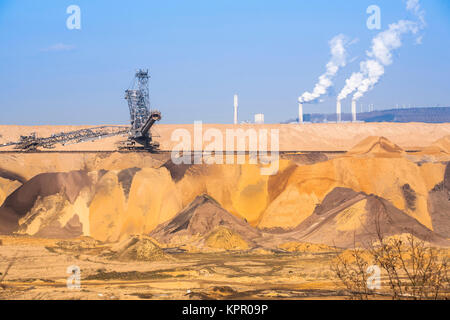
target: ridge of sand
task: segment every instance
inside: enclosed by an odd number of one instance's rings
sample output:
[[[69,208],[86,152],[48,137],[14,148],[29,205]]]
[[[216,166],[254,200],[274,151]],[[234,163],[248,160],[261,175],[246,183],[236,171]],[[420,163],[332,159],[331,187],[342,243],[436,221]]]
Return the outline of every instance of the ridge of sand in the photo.
[[[210,128],[219,129],[225,139],[227,129],[256,129],[279,130],[280,151],[348,151],[353,147],[355,142],[371,136],[383,136],[406,150],[426,147],[441,138],[450,135],[450,123],[438,124],[414,123],[321,123],[319,124],[265,124],[261,125],[249,124],[232,125],[228,124],[203,124],[203,133]],[[94,126],[26,126],[0,125],[0,144],[12,141],[17,141],[21,135],[28,135],[35,132],[41,137],[45,137],[55,133],[65,132]],[[162,150],[170,150],[180,142],[171,140],[172,133],[178,129],[184,130],[191,136],[192,146],[194,138],[194,124],[158,124],[151,128],[156,140],[160,143]],[[95,141],[76,144],[70,144],[65,146],[57,145],[54,151],[63,150],[69,151],[78,150],[117,150],[116,143],[125,139],[124,135]],[[9,149],[0,147],[0,151]]]
[[[449,135],[434,141],[431,145],[426,147],[421,150],[420,154],[425,155],[437,155],[441,154],[450,155],[450,135]]]
[[[245,250],[249,249],[249,245],[238,233],[231,229],[224,227],[220,226],[213,231],[205,238],[205,245],[211,248],[229,250]]]
[[[370,136],[365,139],[357,144],[350,150],[347,153],[347,155],[367,155],[380,156],[397,157],[401,157],[404,153],[403,149],[386,138],[382,136],[381,137],[375,136]]]
[[[409,233],[427,242],[448,246],[450,244],[448,240],[429,229],[410,216],[396,208],[383,198],[358,192],[345,188],[336,188],[330,192],[315,212],[291,232],[290,236],[304,242],[319,243],[329,245],[335,245],[339,247],[350,247],[355,243],[364,244],[377,239],[377,229],[385,236]],[[340,203],[336,204],[336,199],[341,199]]]
[[[230,239],[236,232],[245,242],[250,242],[260,235],[259,231],[251,226],[244,220],[236,217],[221,207],[214,199],[204,194],[197,197],[185,208],[181,211],[173,218],[167,222],[158,226],[155,230],[150,233],[150,236],[163,243],[182,243],[185,241],[199,240],[205,237],[210,237],[212,233],[217,232],[216,228],[219,226],[233,231],[233,234],[228,234]],[[224,236],[224,232],[220,232],[214,237],[217,238]]]
[[[108,256],[112,259],[123,261],[152,261],[159,260],[167,258],[162,249],[161,248],[160,244],[150,237],[142,235],[133,235],[117,243],[104,253],[105,256]]]
[[[448,198],[447,190],[431,193],[441,182],[448,183],[449,165],[432,161],[417,163],[406,157],[368,157],[373,151],[397,154],[401,149],[386,138],[365,138],[356,150],[364,156],[339,156],[329,160],[306,165],[296,164],[288,160],[280,159],[280,171],[274,177],[261,176],[258,165],[193,165],[179,168],[163,158],[155,162],[149,154],[108,153],[90,154],[85,159],[90,163],[76,161],[77,171],[61,173],[55,172],[55,159],[44,153],[31,155],[46,173],[34,176],[7,197],[0,211],[1,228],[7,227],[9,222],[14,222],[12,229],[25,234],[51,237],[90,236],[101,241],[116,241],[133,234],[148,234],[189,207],[199,214],[187,215],[183,221],[190,227],[189,232],[182,228],[175,233],[178,242],[203,239],[217,227],[219,222],[226,223],[249,243],[259,237],[262,230],[281,229],[285,232],[296,227],[325,204],[324,200],[336,186],[384,199],[397,209],[415,219],[430,230],[437,230],[442,234],[447,234],[447,226],[441,222],[446,219]],[[347,199],[345,194],[339,192],[339,197],[333,201],[334,210],[343,214],[333,222],[339,232],[344,232],[361,227],[367,216],[367,210],[378,209],[369,198],[360,199],[347,208],[340,209],[339,201]],[[12,166],[22,160],[22,166],[29,166],[28,154],[1,154],[10,161],[1,163],[4,179],[32,176]]]
[[[50,196],[62,192],[62,197],[73,204],[83,187],[88,186],[91,182],[86,171],[75,171],[65,173],[44,173],[36,176],[10,194],[0,208],[0,232],[9,232],[14,231],[19,225],[19,219],[25,216],[34,206],[38,198]]]

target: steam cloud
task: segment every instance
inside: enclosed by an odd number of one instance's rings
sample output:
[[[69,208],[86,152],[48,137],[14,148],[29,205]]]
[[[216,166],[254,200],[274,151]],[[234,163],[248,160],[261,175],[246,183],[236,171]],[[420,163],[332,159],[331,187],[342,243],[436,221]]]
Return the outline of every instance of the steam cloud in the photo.
[[[329,43],[332,57],[330,61],[326,64],[326,72],[319,77],[319,81],[315,86],[312,92],[305,92],[299,97],[298,101],[302,103],[315,101],[323,95],[327,93],[327,91],[333,84],[332,80],[342,66],[343,67],[346,65],[347,57],[346,47],[349,43],[347,38],[341,34],[333,38]]]
[[[426,26],[425,15],[425,11],[421,9],[421,7],[419,1],[420,0],[408,0],[407,3],[407,10],[411,12],[416,15],[420,22],[420,27],[422,28]]]
[[[402,47],[402,36],[407,33],[417,34],[419,30],[425,26],[424,12],[421,8],[418,0],[407,0],[407,9],[415,14],[419,18],[419,23],[407,20],[402,20],[390,25],[388,29],[376,35],[373,39],[371,49],[366,54],[368,58],[360,64],[360,71],[352,74],[350,78],[347,79],[344,87],[338,96],[338,100],[344,99],[354,91],[353,100],[358,100],[368,91],[372,89],[379,81],[385,72],[385,67],[393,64],[392,55],[392,51]]]

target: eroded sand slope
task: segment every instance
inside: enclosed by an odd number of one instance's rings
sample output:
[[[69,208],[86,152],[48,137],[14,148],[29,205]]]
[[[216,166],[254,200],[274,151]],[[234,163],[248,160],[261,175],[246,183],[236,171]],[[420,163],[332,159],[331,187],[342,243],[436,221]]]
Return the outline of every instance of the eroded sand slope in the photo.
[[[260,175],[260,165],[174,165],[167,156],[141,153],[7,154],[0,154],[0,197],[3,193],[4,202],[0,209],[0,231],[4,233],[16,233],[42,237],[69,238],[84,235],[98,240],[113,242],[138,234],[154,234],[159,240],[171,242],[172,238],[163,234],[164,225],[170,224],[195,203],[199,196],[207,195],[218,208],[198,208],[206,217],[212,212],[225,212],[241,222],[231,226],[221,223],[229,218],[212,218],[210,225],[205,231],[178,235],[180,239],[190,237],[194,245],[202,246],[223,239],[224,246],[234,242],[248,248],[273,247],[285,241],[305,241],[332,245],[337,237],[341,246],[349,246],[355,233],[365,240],[373,228],[372,217],[380,212],[393,222],[388,234],[402,233],[408,225],[420,237],[441,244],[448,238],[449,202],[444,199],[449,191],[447,175],[450,170],[446,158],[449,137],[440,140],[418,153],[406,153],[404,148],[384,137],[368,137],[344,154],[328,159],[326,155],[302,161],[302,154],[280,158],[278,174],[271,176]],[[311,222],[321,205],[326,207],[332,223],[324,225],[316,230],[313,237],[304,231],[318,221]],[[340,211],[339,201],[347,197],[339,194],[339,187],[361,195],[361,199]],[[251,235],[262,233],[257,240]],[[380,205],[388,207],[381,211]],[[237,227],[244,223],[245,228]]]

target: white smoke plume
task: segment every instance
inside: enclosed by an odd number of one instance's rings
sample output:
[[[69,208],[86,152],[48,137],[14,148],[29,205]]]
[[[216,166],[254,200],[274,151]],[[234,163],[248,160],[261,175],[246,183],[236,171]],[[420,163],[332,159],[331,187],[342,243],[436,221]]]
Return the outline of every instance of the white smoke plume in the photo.
[[[420,22],[420,27],[422,28],[426,26],[425,15],[425,11],[421,8],[419,0],[408,0],[407,3],[407,10],[411,12],[416,15]]]
[[[347,62],[347,53],[346,48],[349,42],[346,36],[340,34],[333,38],[329,43],[332,57],[330,61],[326,64],[326,72],[319,77],[319,81],[315,86],[312,92],[305,92],[299,97],[298,101],[302,103],[315,101],[323,95],[327,93],[328,89],[333,85],[333,79],[341,67],[345,66]]]
[[[385,71],[385,67],[393,64],[392,56],[392,52],[402,46],[402,36],[407,33],[416,34],[425,24],[424,13],[420,8],[419,0],[408,0],[407,5],[407,9],[413,12],[419,18],[420,23],[407,20],[401,20],[396,23],[389,25],[388,29],[376,35],[372,41],[371,50],[366,53],[368,59],[360,63],[360,71],[352,74],[350,78],[346,80],[346,84],[338,96],[338,100],[344,99],[350,94],[354,92],[353,100],[358,100],[368,91],[372,89],[379,81]]]

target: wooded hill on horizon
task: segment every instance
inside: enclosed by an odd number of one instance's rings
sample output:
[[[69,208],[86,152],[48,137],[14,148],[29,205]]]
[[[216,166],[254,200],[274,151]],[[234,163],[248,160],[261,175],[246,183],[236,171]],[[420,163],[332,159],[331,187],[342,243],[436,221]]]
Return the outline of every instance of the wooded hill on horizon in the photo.
[[[357,113],[357,120],[365,122],[390,122],[403,123],[412,122],[435,123],[446,123],[450,122],[450,107],[421,107],[417,108],[394,109],[378,110],[369,112]],[[319,123],[326,122],[336,122],[336,114],[330,114],[314,113],[312,114],[304,114],[304,121],[307,122]],[[342,121],[351,121],[352,117],[351,113],[342,113]],[[298,118],[292,119],[282,123],[298,122]]]

